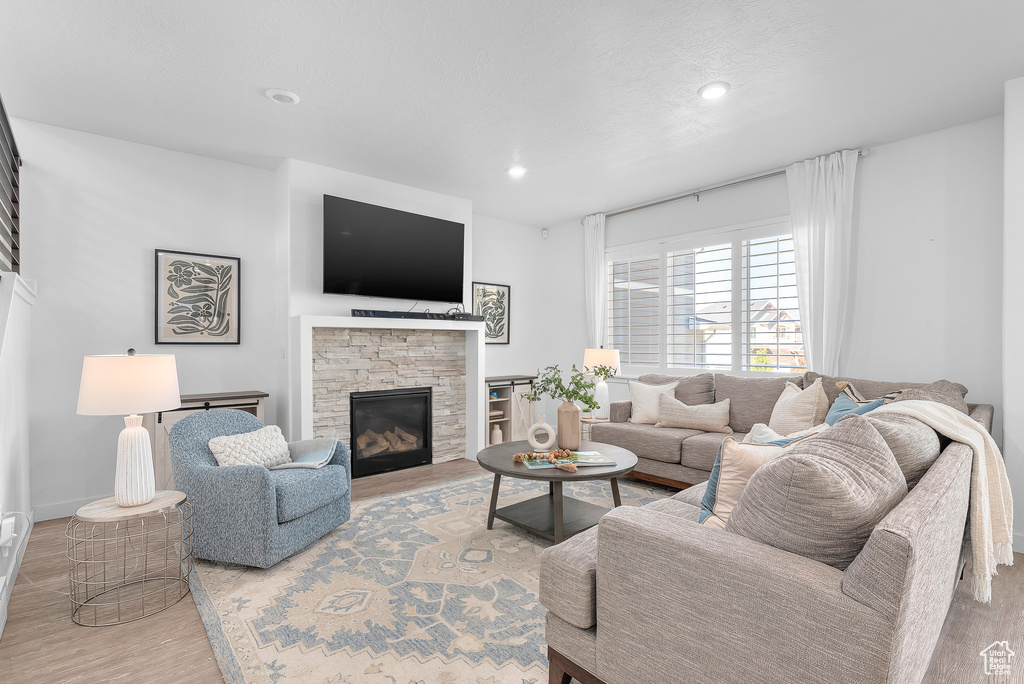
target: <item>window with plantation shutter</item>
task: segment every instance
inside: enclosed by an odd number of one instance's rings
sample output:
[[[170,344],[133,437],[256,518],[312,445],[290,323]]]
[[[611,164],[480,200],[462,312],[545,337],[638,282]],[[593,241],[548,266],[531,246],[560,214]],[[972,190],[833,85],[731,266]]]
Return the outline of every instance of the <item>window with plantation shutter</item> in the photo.
[[[732,347],[732,248],[728,243],[708,247],[666,252],[666,267],[669,286],[667,302],[667,368],[731,369]]]
[[[19,196],[19,175],[20,159],[6,111],[0,99],[0,271],[20,272],[20,219]]]
[[[781,219],[694,236],[606,250],[609,278],[609,322],[607,346],[619,350],[622,365],[628,374],[631,367],[638,373],[656,370],[670,374],[686,369],[741,372],[803,372],[805,367],[790,221]]]
[[[609,294],[608,299],[608,342],[610,347],[620,351],[620,362],[625,365],[657,367],[659,363],[659,311],[661,294],[659,257],[654,256],[628,257],[608,261]]]
[[[743,241],[743,344],[744,352],[743,369],[754,371],[804,371],[805,365],[796,282],[792,235],[782,235]]]

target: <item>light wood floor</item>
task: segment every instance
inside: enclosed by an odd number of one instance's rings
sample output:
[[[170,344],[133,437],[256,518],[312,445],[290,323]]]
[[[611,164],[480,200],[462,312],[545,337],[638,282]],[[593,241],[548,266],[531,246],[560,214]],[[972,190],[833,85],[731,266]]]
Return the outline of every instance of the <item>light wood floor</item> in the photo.
[[[191,595],[160,614],[124,625],[96,628],[77,626],[69,616],[65,530],[68,518],[37,523],[33,529],[9,607],[8,619],[0,644],[0,682],[7,684],[89,684],[96,682],[163,684],[216,684],[223,681]],[[1024,555],[1017,554],[1014,567],[1002,567],[993,584],[993,604],[986,606],[974,602],[963,585],[958,591],[926,681],[930,684],[969,684],[986,682],[978,653],[995,640],[1006,640],[1020,653],[1016,673],[1024,670]],[[363,478],[353,481],[353,500],[365,499],[484,473],[475,462],[461,460]]]

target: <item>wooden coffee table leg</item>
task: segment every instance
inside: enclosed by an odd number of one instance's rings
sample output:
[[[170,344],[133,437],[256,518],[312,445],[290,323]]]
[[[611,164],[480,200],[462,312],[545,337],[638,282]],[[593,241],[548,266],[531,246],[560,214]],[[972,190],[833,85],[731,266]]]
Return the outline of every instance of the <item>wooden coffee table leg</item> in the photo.
[[[564,539],[563,508],[562,481],[552,481],[554,513],[554,535],[556,543],[561,543]]]
[[[619,507],[622,505],[621,502],[620,493],[618,483],[618,479],[614,477],[610,479],[613,498],[614,507]]]
[[[487,529],[489,530],[493,529],[493,523],[494,521],[499,489],[501,478],[501,474],[495,474],[488,513],[487,524]]]

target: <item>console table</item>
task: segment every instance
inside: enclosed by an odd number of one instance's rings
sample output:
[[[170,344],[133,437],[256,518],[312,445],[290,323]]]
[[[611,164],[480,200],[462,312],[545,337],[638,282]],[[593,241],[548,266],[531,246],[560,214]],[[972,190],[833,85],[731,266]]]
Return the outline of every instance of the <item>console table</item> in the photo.
[[[232,408],[249,412],[264,422],[264,406],[268,393],[258,390],[180,395],[181,408],[144,415],[143,425],[150,433],[154,466],[155,486],[157,490],[174,490],[174,479],[170,458],[168,433],[175,423],[194,412],[205,410]]]

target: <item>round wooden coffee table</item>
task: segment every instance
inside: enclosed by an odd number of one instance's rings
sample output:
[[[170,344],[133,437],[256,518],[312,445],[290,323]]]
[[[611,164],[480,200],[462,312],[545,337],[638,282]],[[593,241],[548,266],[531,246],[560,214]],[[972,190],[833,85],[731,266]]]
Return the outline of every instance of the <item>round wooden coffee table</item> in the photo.
[[[527,441],[517,441],[487,447],[478,453],[477,459],[481,466],[495,475],[488,513],[487,529],[493,529],[493,522],[496,518],[558,543],[597,524],[601,517],[610,509],[568,496],[563,496],[563,482],[609,479],[615,508],[621,505],[618,478],[631,472],[638,463],[637,456],[624,448],[599,442],[583,442],[579,451],[596,451],[616,461],[615,466],[582,466],[574,474],[556,468],[546,469],[528,469],[525,464],[513,462],[513,454],[532,451]],[[498,494],[502,475],[549,482],[550,493],[497,509]]]

